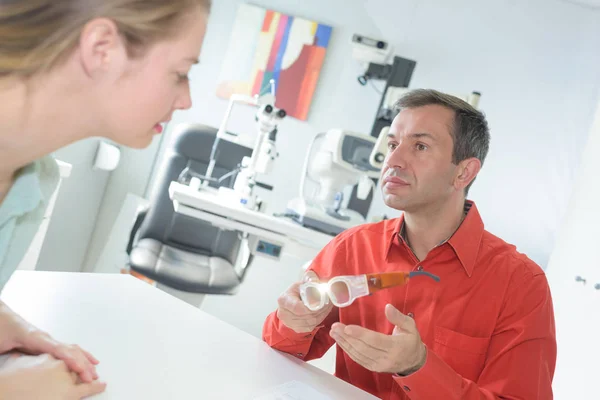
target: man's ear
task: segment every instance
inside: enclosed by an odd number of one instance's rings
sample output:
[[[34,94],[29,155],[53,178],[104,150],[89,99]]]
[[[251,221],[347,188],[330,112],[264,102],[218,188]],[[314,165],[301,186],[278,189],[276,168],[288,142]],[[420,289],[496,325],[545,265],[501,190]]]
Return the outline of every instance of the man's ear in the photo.
[[[469,158],[462,161],[458,164],[457,175],[454,181],[454,185],[457,190],[465,189],[475,178],[479,172],[481,168],[481,162],[479,159],[472,157],[474,158]]]
[[[125,66],[128,56],[124,40],[120,35],[117,26],[112,20],[105,18],[97,18],[88,22],[84,27],[80,36],[79,44],[80,50],[80,60],[85,73],[90,77],[95,78],[109,74],[120,74]]]

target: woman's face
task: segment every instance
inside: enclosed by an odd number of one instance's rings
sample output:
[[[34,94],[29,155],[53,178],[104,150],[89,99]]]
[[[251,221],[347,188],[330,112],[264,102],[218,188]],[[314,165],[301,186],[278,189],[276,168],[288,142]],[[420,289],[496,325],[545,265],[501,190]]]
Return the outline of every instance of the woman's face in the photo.
[[[188,74],[192,66],[197,63],[206,30],[207,16],[205,11],[199,8],[196,11],[187,15],[176,37],[153,44],[140,58],[126,58],[125,62],[121,63],[122,73],[108,84],[103,86],[96,91],[97,97],[95,101],[103,115],[98,119],[98,125],[104,130],[98,134],[123,145],[135,148],[143,148],[148,146],[155,135],[162,133],[162,124],[169,121],[176,110],[188,109],[192,105],[191,101]]]

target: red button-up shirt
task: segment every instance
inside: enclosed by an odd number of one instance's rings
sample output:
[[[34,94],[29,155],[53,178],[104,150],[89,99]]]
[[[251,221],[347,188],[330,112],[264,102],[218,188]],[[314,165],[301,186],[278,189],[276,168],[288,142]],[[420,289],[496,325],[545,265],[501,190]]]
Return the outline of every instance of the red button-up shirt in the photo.
[[[394,327],[385,317],[384,308],[389,303],[414,318],[422,339],[428,350],[425,366],[408,376],[371,372],[355,362],[337,346],[336,376],[382,399],[409,399],[414,400],[437,399],[451,400],[488,399],[553,399],[551,386],[556,360],[556,342],[552,299],[545,275],[541,268],[511,245],[487,232],[475,205],[470,203],[471,207],[461,225],[451,238],[431,251],[424,260],[419,261],[400,235],[403,218],[365,225],[344,232],[336,237],[314,260],[310,268],[322,279],[342,275],[355,275],[376,272],[426,270],[440,277],[440,283],[425,277],[414,278],[404,286],[387,289],[357,300],[346,308],[334,309],[324,323],[310,334],[294,332],[279,321],[275,312],[268,316],[263,329],[263,339],[274,348],[294,355],[307,361],[322,357],[335,342],[329,335],[330,326],[337,321],[347,325],[358,325],[377,332],[391,335]]]

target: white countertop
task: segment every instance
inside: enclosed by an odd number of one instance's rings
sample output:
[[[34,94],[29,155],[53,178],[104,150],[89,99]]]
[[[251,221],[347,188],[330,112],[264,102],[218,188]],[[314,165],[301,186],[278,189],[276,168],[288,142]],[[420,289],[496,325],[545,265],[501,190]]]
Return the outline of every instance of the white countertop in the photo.
[[[374,399],[376,398],[319,369],[292,357],[273,350],[262,341],[128,275],[16,271],[0,298],[31,322],[60,340],[81,345],[100,360],[98,371],[101,379],[108,383],[107,391],[94,398],[99,400],[118,399],[254,399],[275,387],[293,381],[308,385],[330,399]]]

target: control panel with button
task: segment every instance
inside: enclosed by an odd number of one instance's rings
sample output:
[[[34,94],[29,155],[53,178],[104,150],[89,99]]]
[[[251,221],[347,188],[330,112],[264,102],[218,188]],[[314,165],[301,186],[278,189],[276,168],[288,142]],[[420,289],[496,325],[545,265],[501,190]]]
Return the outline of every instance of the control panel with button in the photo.
[[[276,261],[280,260],[283,250],[283,244],[272,241],[269,241],[262,238],[251,237],[249,240],[249,243],[252,253],[258,255],[272,259]]]

